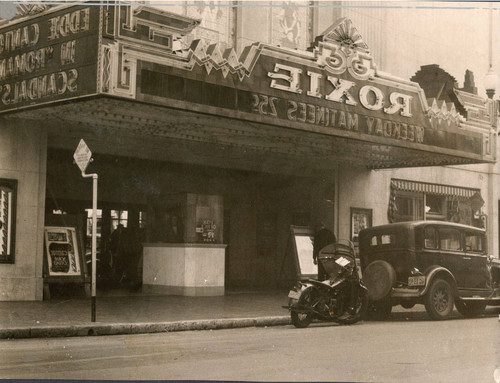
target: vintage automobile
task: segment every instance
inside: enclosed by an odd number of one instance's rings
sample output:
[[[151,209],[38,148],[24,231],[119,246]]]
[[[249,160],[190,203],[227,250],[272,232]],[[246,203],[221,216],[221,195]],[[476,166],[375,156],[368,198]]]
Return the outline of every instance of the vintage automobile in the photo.
[[[455,306],[458,312],[467,317],[481,315],[487,305],[500,305],[500,260],[488,255],[485,229],[447,222],[435,221],[414,221],[397,223],[374,227],[362,230],[359,235],[359,247],[360,261],[363,279],[368,291],[370,303],[368,318],[381,320],[389,316],[394,305],[401,305],[405,308],[411,308],[416,304],[424,304],[428,315],[435,320],[441,320],[449,317]]]

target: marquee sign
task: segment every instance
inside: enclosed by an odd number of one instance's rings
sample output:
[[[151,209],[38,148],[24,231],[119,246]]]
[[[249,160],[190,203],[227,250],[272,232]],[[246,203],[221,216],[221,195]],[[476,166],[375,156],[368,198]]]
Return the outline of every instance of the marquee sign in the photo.
[[[137,58],[138,87],[136,98],[144,101],[173,106],[264,123],[373,142],[423,149],[430,146],[465,152],[475,155],[483,155],[483,138],[481,134],[459,129],[460,120],[465,120],[453,108],[445,110],[441,118],[431,118],[425,96],[418,84],[398,79],[378,71],[366,45],[348,19],[341,19],[318,38],[311,52],[293,51],[258,43],[246,48],[242,55],[238,58],[233,50],[220,51],[216,44],[208,45],[196,40],[186,56],[165,66]]]
[[[97,68],[99,19],[100,7],[79,5],[40,15],[18,23],[12,23],[7,27],[0,29],[0,112],[6,111],[27,106],[43,104],[97,93]]]

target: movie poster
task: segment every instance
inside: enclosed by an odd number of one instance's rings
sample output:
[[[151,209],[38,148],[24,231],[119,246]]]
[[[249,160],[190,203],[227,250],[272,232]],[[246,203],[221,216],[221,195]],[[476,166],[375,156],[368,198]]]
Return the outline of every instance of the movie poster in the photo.
[[[75,229],[71,227],[45,227],[45,241],[48,269],[49,276],[80,276],[81,274],[80,261]]]

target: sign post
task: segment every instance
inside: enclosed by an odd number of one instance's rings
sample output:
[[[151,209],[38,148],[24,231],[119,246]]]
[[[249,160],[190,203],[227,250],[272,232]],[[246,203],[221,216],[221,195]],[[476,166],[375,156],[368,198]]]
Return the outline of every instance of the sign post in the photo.
[[[97,186],[98,174],[86,174],[85,171],[88,165],[92,160],[92,153],[83,139],[81,139],[73,155],[75,162],[81,171],[82,177],[87,178],[92,178],[93,180],[92,218],[92,264],[91,287],[91,321],[96,322],[96,238],[97,216]]]

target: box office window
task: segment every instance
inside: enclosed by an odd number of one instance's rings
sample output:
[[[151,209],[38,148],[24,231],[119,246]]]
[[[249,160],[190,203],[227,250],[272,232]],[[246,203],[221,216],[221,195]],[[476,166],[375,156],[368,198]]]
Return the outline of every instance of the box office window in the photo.
[[[17,180],[4,179],[0,179],[0,263],[14,263],[15,253],[15,228],[16,216],[17,194]]]

